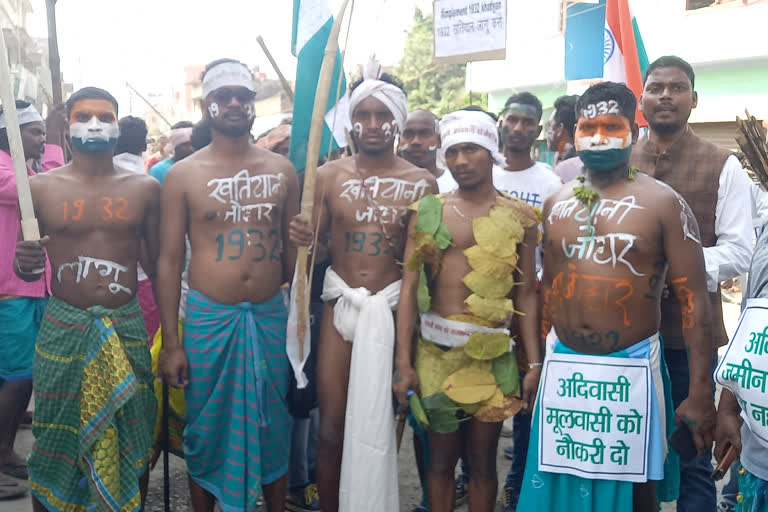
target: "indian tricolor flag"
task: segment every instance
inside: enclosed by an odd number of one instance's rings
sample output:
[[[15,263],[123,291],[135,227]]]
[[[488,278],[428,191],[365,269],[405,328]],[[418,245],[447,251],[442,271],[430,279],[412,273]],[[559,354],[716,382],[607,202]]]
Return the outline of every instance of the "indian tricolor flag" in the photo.
[[[625,83],[635,94],[639,100],[643,87],[642,76],[649,64],[648,59],[636,19],[633,14],[628,0],[607,0],[606,6],[605,25],[604,69],[603,74],[604,80]],[[636,118],[637,123],[642,127],[648,125],[638,107]]]
[[[333,15],[325,0],[294,0],[293,11],[292,53],[298,57],[296,77],[290,151],[289,158],[300,173],[304,171],[306,164],[307,143],[309,135],[317,85],[324,54],[333,22]],[[346,93],[346,81],[342,69],[340,52],[338,53],[330,89],[320,154],[321,158],[331,151],[346,146],[345,128],[351,129]]]

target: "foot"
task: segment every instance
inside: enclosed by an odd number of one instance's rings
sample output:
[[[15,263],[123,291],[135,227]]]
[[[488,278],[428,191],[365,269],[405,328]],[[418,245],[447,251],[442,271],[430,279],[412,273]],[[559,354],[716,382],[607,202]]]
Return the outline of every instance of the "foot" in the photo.
[[[28,480],[27,466],[25,460],[21,458],[18,454],[12,452],[8,455],[0,458],[0,473],[5,474],[17,479],[24,480]]]
[[[504,448],[504,457],[510,460],[514,459],[514,444],[513,444]]]
[[[457,507],[465,503],[468,499],[469,490],[468,488],[469,478],[465,473],[461,473],[456,479],[455,503]]]
[[[286,510],[293,512],[315,512],[320,511],[318,488],[316,484],[309,484],[307,486],[290,491],[286,499]]]

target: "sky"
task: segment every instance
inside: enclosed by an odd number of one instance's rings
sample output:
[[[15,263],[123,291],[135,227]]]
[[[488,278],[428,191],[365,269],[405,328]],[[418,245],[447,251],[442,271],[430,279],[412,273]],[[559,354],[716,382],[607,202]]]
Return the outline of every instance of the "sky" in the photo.
[[[282,71],[290,81],[295,75],[296,60],[290,52],[293,2],[287,0],[58,0],[56,10],[61,68],[66,81],[74,83],[76,89],[89,84],[106,88],[120,100],[128,97],[126,80],[143,93],[168,93],[183,86],[185,65],[202,65],[219,57],[233,57],[252,66],[256,65],[271,78],[276,76],[256,41],[258,34],[262,36]],[[407,31],[412,21],[415,5],[429,11],[432,0],[355,0],[345,64],[362,63],[374,52],[385,66],[397,64],[402,54]],[[28,18],[28,30],[34,36],[46,36],[45,0],[31,0],[34,11]],[[337,13],[342,0],[327,0],[332,10]]]

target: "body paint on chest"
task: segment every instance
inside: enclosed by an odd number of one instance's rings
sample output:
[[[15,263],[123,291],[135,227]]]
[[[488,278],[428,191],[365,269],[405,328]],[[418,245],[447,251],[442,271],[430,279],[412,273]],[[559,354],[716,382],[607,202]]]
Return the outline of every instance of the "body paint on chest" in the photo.
[[[118,283],[120,273],[129,271],[127,267],[112,261],[84,256],[78,256],[78,262],[61,264],[57,270],[57,279],[60,284],[62,280],[62,271],[69,268],[75,272],[75,283],[78,284],[88,277],[91,264],[101,277],[106,277],[112,276],[113,282],[109,283],[108,289],[113,295],[122,292],[133,294],[130,289]]]

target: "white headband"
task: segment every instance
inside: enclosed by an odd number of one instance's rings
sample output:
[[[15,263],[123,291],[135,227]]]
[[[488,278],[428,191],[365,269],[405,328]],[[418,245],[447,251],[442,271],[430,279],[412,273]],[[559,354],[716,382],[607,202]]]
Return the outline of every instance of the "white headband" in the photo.
[[[202,82],[202,94],[204,98],[217,89],[224,87],[243,87],[255,93],[253,82],[253,78],[250,72],[243,64],[230,62],[225,62],[215,66],[205,73]]]
[[[41,122],[44,121],[34,106],[30,104],[29,106],[23,109],[17,110],[18,121],[20,126],[26,124],[39,121]],[[0,112],[0,129],[7,128],[7,123],[6,118],[4,112]]]
[[[448,149],[455,144],[470,143],[476,144],[488,150],[496,163],[502,167],[506,166],[505,158],[499,151],[499,143],[498,132],[495,122],[487,113],[480,111],[472,111],[461,110],[445,115],[440,122],[440,131],[443,151]]]
[[[350,116],[360,103],[365,99],[372,96],[383,103],[390,111],[394,117],[394,121],[401,133],[404,129],[407,116],[407,98],[404,92],[399,88],[389,83],[373,79],[366,79],[352,92],[349,103]]]

